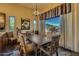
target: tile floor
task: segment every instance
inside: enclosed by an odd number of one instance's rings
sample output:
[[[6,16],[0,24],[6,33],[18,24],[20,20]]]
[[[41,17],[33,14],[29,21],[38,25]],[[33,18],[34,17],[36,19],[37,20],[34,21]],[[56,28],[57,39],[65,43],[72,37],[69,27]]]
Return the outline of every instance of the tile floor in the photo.
[[[61,48],[59,48],[58,51],[58,56],[79,56],[79,53],[68,51]],[[53,54],[52,55],[52,56],[56,56],[56,53],[55,53]],[[34,53],[30,55],[30,56],[34,56]],[[41,54],[43,55],[40,56],[47,56],[45,55]]]
[[[79,53],[78,52],[73,52],[60,48],[58,49],[58,56],[79,56]],[[19,55],[17,55],[16,54],[14,55],[14,54],[11,54],[11,55],[7,54],[2,55],[2,56],[19,56]],[[27,56],[35,56],[35,53],[33,52]],[[52,54],[52,56],[56,56],[56,53]],[[43,54],[41,56],[47,56]],[[17,52],[14,52],[17,53]],[[0,55],[1,56],[1,55]],[[39,56],[39,55],[38,56]]]
[[[61,56],[79,56],[79,53],[68,51],[61,48],[59,48],[58,51],[58,55]],[[56,56],[56,54],[53,54],[53,56]]]

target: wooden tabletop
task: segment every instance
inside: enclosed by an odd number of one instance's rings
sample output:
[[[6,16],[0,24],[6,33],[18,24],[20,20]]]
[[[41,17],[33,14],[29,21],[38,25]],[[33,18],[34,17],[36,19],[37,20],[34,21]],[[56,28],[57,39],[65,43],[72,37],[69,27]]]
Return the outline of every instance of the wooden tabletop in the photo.
[[[40,43],[35,41],[31,39],[29,39],[29,40],[38,45],[43,45],[52,41],[52,38],[44,37],[43,36],[41,43],[39,44]],[[58,35],[54,36],[52,37],[55,37],[60,36]]]

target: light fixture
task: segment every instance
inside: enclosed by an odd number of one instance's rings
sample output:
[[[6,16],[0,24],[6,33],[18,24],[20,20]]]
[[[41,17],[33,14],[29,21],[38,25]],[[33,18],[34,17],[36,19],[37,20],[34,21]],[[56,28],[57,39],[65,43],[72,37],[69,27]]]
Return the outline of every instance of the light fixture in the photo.
[[[35,17],[36,16],[40,14],[39,13],[37,9],[37,4],[36,2],[36,7],[34,8],[36,8],[34,12]]]

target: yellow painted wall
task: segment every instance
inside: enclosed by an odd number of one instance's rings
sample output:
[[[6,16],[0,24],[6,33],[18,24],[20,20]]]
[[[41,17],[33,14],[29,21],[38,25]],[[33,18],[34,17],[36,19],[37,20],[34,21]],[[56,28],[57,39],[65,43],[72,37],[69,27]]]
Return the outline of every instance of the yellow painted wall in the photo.
[[[79,4],[77,3],[75,3],[74,6],[74,16],[73,14],[74,18],[74,47],[75,51],[79,52]]]
[[[15,28],[18,27],[20,27],[21,23],[21,17],[24,18],[28,18],[32,20],[32,16],[33,18],[32,13],[33,13],[31,9],[27,8],[24,7],[17,4],[0,4],[0,12],[2,12],[6,14],[6,31],[9,31],[9,16],[15,16],[15,21],[16,19],[15,24]],[[32,29],[32,28],[31,27],[31,29]]]

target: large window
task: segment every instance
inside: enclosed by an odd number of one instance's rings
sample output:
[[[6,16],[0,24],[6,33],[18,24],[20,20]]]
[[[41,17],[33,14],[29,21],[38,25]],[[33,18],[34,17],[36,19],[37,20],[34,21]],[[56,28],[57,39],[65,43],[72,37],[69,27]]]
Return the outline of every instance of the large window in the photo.
[[[60,30],[61,21],[60,16],[54,18],[50,18],[46,20],[45,21],[45,32],[48,33],[46,32],[51,32],[51,29],[49,28],[54,28],[55,27],[59,32]]]
[[[11,32],[14,31],[15,21],[15,16],[9,16],[9,27]]]

